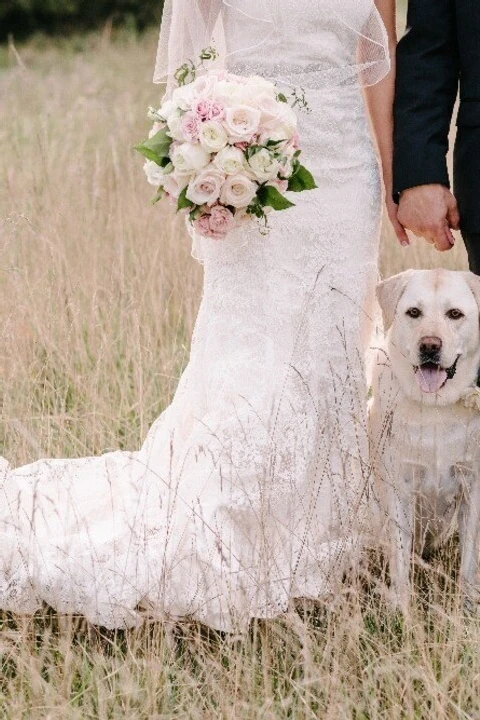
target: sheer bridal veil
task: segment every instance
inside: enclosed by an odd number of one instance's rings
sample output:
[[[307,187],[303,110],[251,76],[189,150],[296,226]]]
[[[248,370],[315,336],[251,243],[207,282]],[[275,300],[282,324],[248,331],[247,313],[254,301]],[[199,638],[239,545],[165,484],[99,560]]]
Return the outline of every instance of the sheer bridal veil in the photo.
[[[203,49],[214,45],[218,54],[217,64],[239,74],[260,74],[278,83],[308,90],[335,86],[355,81],[365,86],[375,84],[388,73],[390,66],[387,33],[373,0],[300,0],[165,0],[154,78],[155,83],[167,83],[167,91],[175,86],[174,74],[185,62],[198,60]],[[345,62],[338,63],[338,42],[343,46]],[[332,37],[336,41],[335,52],[330,53],[325,44],[332,43]]]

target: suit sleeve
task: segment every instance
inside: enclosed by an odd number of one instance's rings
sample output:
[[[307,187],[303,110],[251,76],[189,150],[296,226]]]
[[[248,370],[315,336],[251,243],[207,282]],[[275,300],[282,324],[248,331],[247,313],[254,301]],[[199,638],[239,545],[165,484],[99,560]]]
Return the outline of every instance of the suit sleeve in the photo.
[[[450,126],[457,93],[460,75],[455,14],[455,0],[409,0],[407,32],[398,44],[397,53],[396,95],[394,106],[394,165],[393,169],[394,199],[398,199],[399,193],[408,188],[424,184],[437,183],[450,187],[446,158]]]

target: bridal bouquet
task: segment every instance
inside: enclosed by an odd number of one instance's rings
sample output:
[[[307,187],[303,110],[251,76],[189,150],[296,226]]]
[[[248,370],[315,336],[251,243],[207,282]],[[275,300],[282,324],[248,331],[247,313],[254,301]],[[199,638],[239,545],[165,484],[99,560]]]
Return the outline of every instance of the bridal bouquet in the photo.
[[[268,211],[288,209],[294,205],[285,195],[286,191],[298,192],[316,188],[313,177],[301,163],[296,114],[283,95],[278,93],[275,85],[259,77],[243,77],[212,71],[176,88],[158,110],[150,108],[149,116],[154,122],[149,139],[135,147],[146,159],[144,168],[149,183],[158,188],[154,203],[165,197],[175,204],[178,211],[185,212],[191,225],[200,235],[221,240],[232,230],[255,217],[266,224]]]

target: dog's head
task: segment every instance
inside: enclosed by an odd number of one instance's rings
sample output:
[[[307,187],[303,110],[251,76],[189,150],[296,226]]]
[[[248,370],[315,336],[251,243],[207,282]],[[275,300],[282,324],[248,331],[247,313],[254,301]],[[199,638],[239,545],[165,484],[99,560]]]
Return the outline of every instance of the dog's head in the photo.
[[[480,361],[480,278],[471,273],[440,270],[410,270],[395,276],[379,284],[377,288],[377,296],[383,312],[385,330],[388,334],[389,353],[393,369],[405,394],[414,400],[430,404],[449,404],[457,402],[462,393],[476,382]]]

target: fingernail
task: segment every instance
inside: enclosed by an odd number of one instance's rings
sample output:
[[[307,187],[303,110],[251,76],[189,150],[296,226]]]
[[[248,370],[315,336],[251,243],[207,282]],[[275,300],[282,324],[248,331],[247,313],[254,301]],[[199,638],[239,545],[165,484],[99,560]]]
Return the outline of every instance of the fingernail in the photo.
[[[401,241],[402,248],[403,247],[405,247],[409,246],[409,242],[405,240]]]

